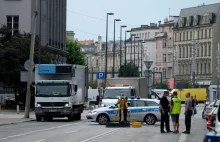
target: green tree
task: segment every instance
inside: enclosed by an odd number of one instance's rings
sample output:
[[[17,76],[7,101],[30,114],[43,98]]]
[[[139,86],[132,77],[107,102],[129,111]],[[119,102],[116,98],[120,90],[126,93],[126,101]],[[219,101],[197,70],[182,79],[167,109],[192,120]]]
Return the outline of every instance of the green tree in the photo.
[[[132,62],[130,62],[126,64],[126,67],[125,64],[120,67],[119,72],[119,77],[139,77],[140,75],[139,69],[137,65],[136,65]]]
[[[85,54],[83,53],[81,49],[81,45],[76,41],[75,41],[68,39],[67,38],[67,42],[66,47],[67,51],[69,54],[67,58],[67,64],[72,64],[83,65],[87,65]]]

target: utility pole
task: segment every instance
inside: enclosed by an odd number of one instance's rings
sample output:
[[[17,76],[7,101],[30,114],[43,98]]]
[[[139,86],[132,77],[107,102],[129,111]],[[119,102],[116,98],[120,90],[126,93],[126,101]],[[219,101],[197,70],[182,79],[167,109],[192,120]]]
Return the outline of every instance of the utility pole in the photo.
[[[220,73],[220,51],[219,42],[218,44],[217,57],[216,56],[217,60],[217,99],[219,99],[220,98],[219,93],[219,85],[220,81],[219,83]]]
[[[192,68],[191,66],[192,70],[191,68],[192,78],[192,88],[196,87],[195,86],[195,78],[196,64],[196,58],[195,60],[196,56],[196,51],[198,47],[199,43],[199,41],[197,40],[193,40],[192,43],[193,43],[192,46]]]
[[[175,45],[173,48],[173,66],[172,71],[173,75],[172,73],[174,81],[174,89],[176,87],[175,82],[176,84],[176,76],[175,71],[176,73],[175,69],[176,65],[176,54]]]
[[[35,8],[33,13],[32,26],[31,42],[30,47],[29,63],[28,72],[28,78],[27,87],[26,96],[25,111],[24,118],[29,118],[30,106],[31,97],[31,93],[30,88],[32,84],[32,77],[33,65],[34,67],[33,62],[34,51],[35,41],[36,25],[38,13],[37,12],[38,8],[37,10],[37,1],[39,0],[35,0]]]

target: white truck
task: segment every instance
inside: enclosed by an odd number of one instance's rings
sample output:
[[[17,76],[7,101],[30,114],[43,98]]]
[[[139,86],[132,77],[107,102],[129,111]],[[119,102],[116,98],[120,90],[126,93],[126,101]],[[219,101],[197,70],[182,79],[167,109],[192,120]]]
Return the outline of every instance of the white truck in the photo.
[[[88,95],[87,94],[88,88],[87,90],[88,82],[88,75],[87,70],[85,66],[68,64],[37,64],[35,67],[35,113],[37,121],[41,121],[42,116],[45,119],[51,120],[55,117],[67,117],[69,121],[73,121],[74,119],[79,120],[81,119],[81,114],[84,108],[84,103],[87,102]]]
[[[108,86],[104,89],[102,103],[101,105],[104,107],[105,106],[109,106],[115,104],[120,96],[121,91],[122,92],[124,93],[126,97],[130,98],[132,96],[138,96],[141,98],[159,99],[160,99],[158,95],[155,93],[151,93],[151,96],[148,96],[148,91],[149,91],[147,83],[147,78],[143,77],[130,77],[128,78],[115,78],[107,79],[106,86]]]

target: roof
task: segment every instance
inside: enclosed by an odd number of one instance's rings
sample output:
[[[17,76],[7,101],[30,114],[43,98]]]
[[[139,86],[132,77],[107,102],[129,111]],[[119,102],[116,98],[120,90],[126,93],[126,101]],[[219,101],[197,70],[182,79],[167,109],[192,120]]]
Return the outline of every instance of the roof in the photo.
[[[206,13],[212,13],[217,14],[219,10],[220,4],[220,3],[216,3],[214,4],[205,5],[194,7],[181,9],[180,13],[180,17],[185,17],[197,15],[204,15]]]

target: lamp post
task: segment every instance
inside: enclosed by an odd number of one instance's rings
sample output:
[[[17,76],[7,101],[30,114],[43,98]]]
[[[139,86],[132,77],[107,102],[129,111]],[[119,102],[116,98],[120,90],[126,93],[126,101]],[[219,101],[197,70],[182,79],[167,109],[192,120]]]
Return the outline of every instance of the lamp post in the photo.
[[[146,65],[147,70],[145,70],[144,74],[145,72],[145,76],[147,76],[148,80],[148,89],[149,93],[148,91],[148,96],[149,98],[151,94],[150,83],[149,85],[150,81],[149,83],[150,75],[151,73],[152,75],[152,71],[150,69],[151,65],[152,67],[153,61],[144,61],[145,67]]]
[[[127,50],[126,45],[126,39],[127,41],[126,37],[127,33],[132,32],[130,31],[125,31],[125,45],[124,52],[125,56],[124,63],[124,77],[125,75],[127,60],[126,62],[127,59],[126,58],[127,51],[126,53]]]
[[[136,48],[135,43],[135,39],[138,39],[140,37],[134,37],[134,70],[135,68],[136,63],[135,65],[136,61],[135,63],[136,57],[136,49],[135,51]]]
[[[113,63],[112,76],[114,79],[115,70],[114,72],[115,66],[115,22],[118,21],[122,21],[119,19],[114,19],[114,41],[113,45],[114,43],[113,48]]]
[[[105,56],[105,81],[107,78],[107,60],[108,46],[108,16],[110,15],[114,15],[114,13],[107,13],[106,26],[106,43]]]
[[[122,28],[128,27],[126,25],[122,25],[120,28],[120,66],[121,68],[122,60]],[[125,40],[125,42],[126,42],[126,41]]]
[[[143,43],[145,43],[143,40],[141,43],[141,78],[143,75],[142,76],[143,72],[142,74],[143,71]]]

